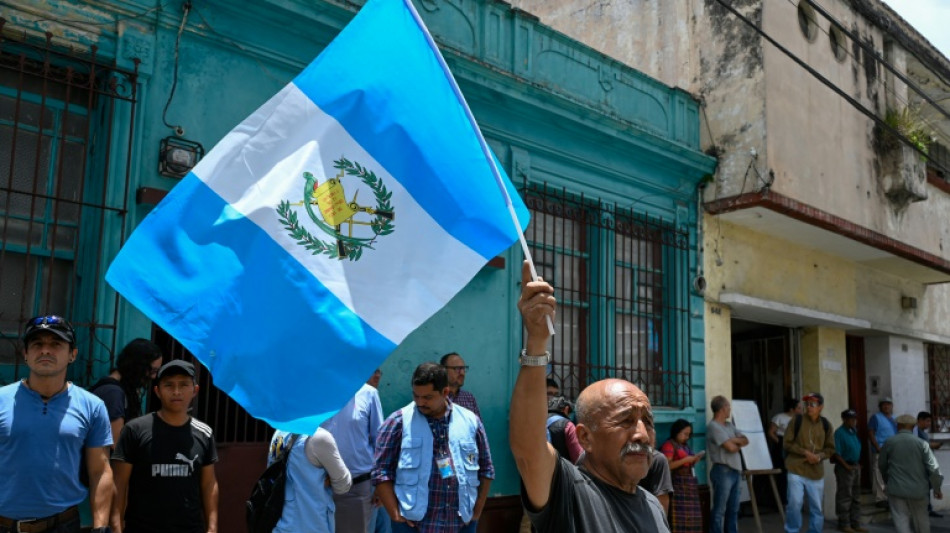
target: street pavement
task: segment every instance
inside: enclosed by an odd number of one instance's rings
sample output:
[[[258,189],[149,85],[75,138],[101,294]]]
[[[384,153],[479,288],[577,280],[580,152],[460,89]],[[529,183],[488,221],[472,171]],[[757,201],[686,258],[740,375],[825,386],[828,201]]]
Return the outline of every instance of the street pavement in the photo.
[[[779,533],[784,531],[780,513],[767,509],[762,517],[762,533]],[[943,518],[930,518],[931,533],[950,533],[950,511],[942,511]],[[887,518],[881,521],[872,522],[864,525],[871,533],[893,533],[895,529],[892,521]],[[758,533],[754,517],[750,514],[740,517],[738,524],[738,533]],[[832,516],[830,521],[826,515],[823,531],[830,532],[838,531],[836,519]],[[804,526],[801,531],[807,531]]]

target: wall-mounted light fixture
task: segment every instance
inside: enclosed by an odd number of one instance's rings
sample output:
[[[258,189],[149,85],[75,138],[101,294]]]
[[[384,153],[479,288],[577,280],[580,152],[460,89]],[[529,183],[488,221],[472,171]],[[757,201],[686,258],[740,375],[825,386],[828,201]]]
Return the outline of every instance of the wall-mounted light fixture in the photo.
[[[174,136],[170,136],[160,140],[159,173],[164,176],[175,178],[183,178],[197,163],[205,154],[203,146],[199,143]]]

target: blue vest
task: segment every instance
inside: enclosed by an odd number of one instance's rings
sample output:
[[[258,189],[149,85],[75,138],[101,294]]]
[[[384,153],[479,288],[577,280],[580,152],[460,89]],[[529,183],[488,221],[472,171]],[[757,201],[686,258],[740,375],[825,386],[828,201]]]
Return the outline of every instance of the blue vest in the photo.
[[[316,467],[307,459],[305,447],[308,437],[300,435],[289,455],[287,466],[287,479],[285,489],[285,504],[279,521],[273,532],[278,533],[333,533],[335,506],[333,501],[331,489],[325,485],[326,472],[324,468]],[[276,457],[278,447],[282,448],[285,444],[285,440],[289,442],[290,434],[283,431],[277,431],[272,440],[270,458]]]
[[[403,430],[400,452],[396,472],[394,489],[399,503],[402,516],[411,521],[420,521],[425,517],[429,496],[429,475],[440,475],[438,471],[432,473],[434,439],[426,417],[417,411],[414,402],[402,408]],[[463,407],[453,404],[448,433],[450,452],[458,485],[459,502],[458,507],[461,518],[465,524],[471,521],[478,492],[479,451],[477,446],[476,437],[479,421],[475,414]]]
[[[875,433],[875,438],[879,446],[883,446],[886,439],[896,434],[897,432],[896,423],[881,412],[877,412],[872,416],[877,419],[877,427]]]

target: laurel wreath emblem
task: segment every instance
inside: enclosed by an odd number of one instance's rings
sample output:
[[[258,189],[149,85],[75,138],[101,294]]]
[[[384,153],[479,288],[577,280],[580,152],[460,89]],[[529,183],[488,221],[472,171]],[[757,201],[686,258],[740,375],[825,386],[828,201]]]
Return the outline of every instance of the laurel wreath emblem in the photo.
[[[368,225],[374,235],[369,238],[354,238],[327,231],[335,238],[337,242],[327,242],[315,237],[299,222],[297,212],[293,210],[291,202],[285,200],[281,201],[277,209],[278,219],[294,241],[315,255],[325,255],[333,259],[356,261],[360,259],[365,248],[374,249],[373,245],[378,237],[393,234],[395,227],[392,218],[379,213],[393,213],[391,201],[392,194],[374,172],[344,157],[334,161],[334,168],[341,170],[347,175],[359,178],[373,193],[376,203],[375,210],[377,214],[371,218]],[[341,248],[345,253],[345,257],[341,257]],[[320,221],[311,216],[320,226]]]

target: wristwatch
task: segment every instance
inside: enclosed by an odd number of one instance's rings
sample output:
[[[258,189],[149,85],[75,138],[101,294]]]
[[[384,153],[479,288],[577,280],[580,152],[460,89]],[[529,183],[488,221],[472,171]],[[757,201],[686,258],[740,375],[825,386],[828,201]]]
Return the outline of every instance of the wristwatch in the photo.
[[[550,363],[551,355],[547,350],[543,355],[527,355],[526,349],[522,349],[519,359],[521,366],[545,366]]]

